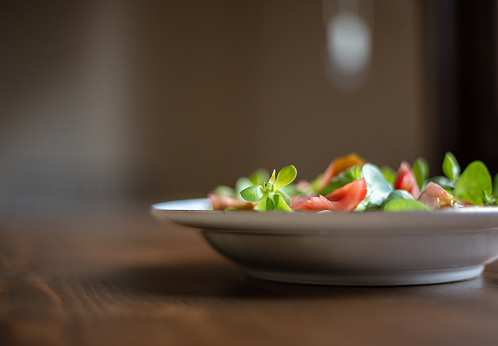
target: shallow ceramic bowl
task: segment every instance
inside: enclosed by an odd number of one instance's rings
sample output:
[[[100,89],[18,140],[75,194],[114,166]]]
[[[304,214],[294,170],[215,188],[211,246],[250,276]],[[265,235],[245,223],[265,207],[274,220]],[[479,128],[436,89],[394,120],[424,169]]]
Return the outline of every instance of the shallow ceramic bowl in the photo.
[[[379,211],[352,213],[269,212],[241,211],[210,211],[208,198],[159,203],[152,206],[152,213],[161,220],[200,230],[207,242],[220,253],[243,266],[248,274],[258,278],[278,281],[311,284],[379,286],[429,284],[440,283],[470,279],[481,275],[485,265],[498,258],[498,208],[481,208],[449,209],[431,212],[383,212]]]

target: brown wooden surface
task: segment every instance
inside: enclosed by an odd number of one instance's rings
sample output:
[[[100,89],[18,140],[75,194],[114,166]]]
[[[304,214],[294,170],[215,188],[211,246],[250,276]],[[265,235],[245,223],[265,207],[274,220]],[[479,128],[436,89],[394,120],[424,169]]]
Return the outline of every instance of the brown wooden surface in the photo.
[[[109,215],[48,218],[3,219],[0,226],[0,345],[377,345],[498,345],[498,265],[492,263],[481,278],[457,283],[408,287],[330,287],[272,283],[248,279],[240,268],[214,252],[196,231],[160,223],[144,212],[113,213]]]

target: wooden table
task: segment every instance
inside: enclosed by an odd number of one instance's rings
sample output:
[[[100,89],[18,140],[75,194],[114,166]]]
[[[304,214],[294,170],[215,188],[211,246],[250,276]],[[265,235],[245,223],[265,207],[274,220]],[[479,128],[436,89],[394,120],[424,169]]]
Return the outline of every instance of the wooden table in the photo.
[[[336,287],[273,283],[248,279],[239,267],[214,252],[196,231],[159,223],[149,215],[146,207],[107,214],[2,219],[0,228],[0,345],[302,345],[498,345],[498,265],[489,265],[483,276],[473,280],[448,284],[407,287]]]

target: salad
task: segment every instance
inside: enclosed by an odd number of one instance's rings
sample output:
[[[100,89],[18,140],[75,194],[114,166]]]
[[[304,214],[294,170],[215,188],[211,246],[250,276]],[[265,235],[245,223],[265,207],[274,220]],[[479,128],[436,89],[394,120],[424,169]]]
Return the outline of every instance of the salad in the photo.
[[[493,179],[484,163],[480,161],[471,162],[463,171],[452,153],[446,152],[442,166],[443,176],[429,177],[429,169],[426,159],[418,158],[411,166],[407,161],[402,161],[398,169],[394,170],[387,166],[376,166],[356,154],[352,154],[334,159],[322,174],[310,181],[302,180],[296,183],[297,171],[293,164],[282,168],[278,173],[274,170],[271,175],[265,170],[259,169],[247,177],[239,178],[233,187],[223,185],[215,188],[209,195],[213,210],[233,210],[282,211],[293,212],[298,211],[321,212],[355,212],[375,210],[394,211],[431,211],[446,208],[460,208],[498,205],[498,173]]]

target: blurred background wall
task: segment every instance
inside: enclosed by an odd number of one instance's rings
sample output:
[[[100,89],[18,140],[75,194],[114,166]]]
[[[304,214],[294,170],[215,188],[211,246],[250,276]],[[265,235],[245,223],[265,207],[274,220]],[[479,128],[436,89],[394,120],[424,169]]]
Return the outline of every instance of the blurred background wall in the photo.
[[[301,179],[311,179],[325,169],[332,158],[354,152],[379,165],[387,164],[396,169],[401,160],[413,161],[421,155],[439,167],[446,149],[439,141],[442,126],[438,112],[439,68],[435,61],[441,56],[436,39],[427,30],[445,32],[446,27],[433,28],[442,11],[420,0],[386,1],[382,0],[266,1],[235,2],[223,0],[163,1],[87,1],[9,2],[0,13],[0,192],[0,207],[7,210],[25,208],[48,210],[137,200],[146,204],[170,199],[203,196],[217,184],[233,184],[237,178],[260,167],[271,169],[294,163]]]

